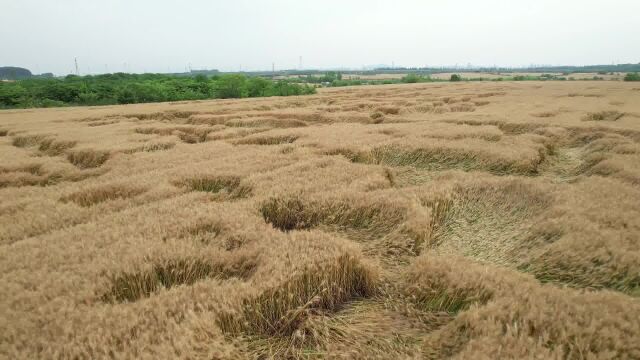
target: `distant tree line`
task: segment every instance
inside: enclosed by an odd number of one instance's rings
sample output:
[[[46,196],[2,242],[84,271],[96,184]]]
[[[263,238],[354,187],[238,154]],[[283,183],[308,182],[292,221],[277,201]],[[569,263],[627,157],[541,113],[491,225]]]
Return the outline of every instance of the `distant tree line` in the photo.
[[[29,78],[33,76],[31,72],[27,69],[18,67],[0,67],[0,79],[5,80],[16,80]]]
[[[0,80],[19,80],[31,78],[52,78],[55,76],[51,73],[33,74],[32,75],[31,71],[25,68],[17,67],[5,66],[0,68]]]
[[[52,107],[74,105],[104,105],[224,98],[233,98],[302,95],[315,93],[315,87],[304,84],[299,84],[288,81],[273,81],[258,77],[247,77],[240,74],[218,75],[210,77],[201,74],[193,77],[182,77],[158,74],[134,74],[117,73],[93,76],[81,76],[69,75],[63,78],[33,78],[10,82],[0,82],[0,108]]]
[[[409,71],[413,72],[430,73],[469,72],[515,72],[538,73],[601,73],[620,72],[624,73],[633,72],[640,72],[640,63],[635,64],[592,65],[582,66],[542,66],[520,67],[467,67],[469,68],[459,67],[387,67],[377,68],[369,72],[372,73],[390,73],[405,72]]]
[[[345,79],[341,72],[330,71],[323,74],[300,76],[297,78],[292,78],[292,80],[298,83],[319,84],[324,86],[335,87],[366,85],[379,85],[388,84],[411,83],[416,83],[438,81],[430,78],[431,77],[412,73],[401,78],[376,80],[372,79],[361,79],[357,77],[358,76]]]
[[[433,78],[428,74],[411,72],[400,78],[379,79],[361,79],[357,77],[352,77],[345,80],[340,72],[329,72],[321,76],[310,75],[293,78],[292,81],[303,83],[322,84],[323,86],[336,87],[366,85],[375,85],[413,83],[439,82],[448,81],[452,82],[469,81],[537,81],[558,80],[556,81],[568,80],[563,76],[559,76],[552,74],[519,75],[496,77],[463,77],[463,75],[472,75],[475,73],[451,74],[448,80],[440,78]],[[604,80],[604,78],[596,76],[587,80]]]

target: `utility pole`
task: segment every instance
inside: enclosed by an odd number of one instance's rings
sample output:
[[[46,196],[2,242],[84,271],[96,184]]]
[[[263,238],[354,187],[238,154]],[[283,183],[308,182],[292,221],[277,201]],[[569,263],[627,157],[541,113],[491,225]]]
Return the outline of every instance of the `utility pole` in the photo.
[[[299,56],[299,70],[302,70],[302,56]]]
[[[79,75],[78,65],[77,58],[74,58],[75,66],[75,72],[78,77]]]
[[[275,74],[275,62],[272,62],[272,73]]]

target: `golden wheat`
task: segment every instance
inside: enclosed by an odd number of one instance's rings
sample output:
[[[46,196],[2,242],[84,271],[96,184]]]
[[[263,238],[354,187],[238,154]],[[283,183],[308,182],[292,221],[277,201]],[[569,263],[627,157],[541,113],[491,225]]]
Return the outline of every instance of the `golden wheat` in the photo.
[[[83,108],[15,110],[0,112],[0,349],[0,358],[248,358],[556,358],[561,359],[640,358],[640,243],[640,93],[624,82],[460,82],[321,89],[316,96],[203,101]]]

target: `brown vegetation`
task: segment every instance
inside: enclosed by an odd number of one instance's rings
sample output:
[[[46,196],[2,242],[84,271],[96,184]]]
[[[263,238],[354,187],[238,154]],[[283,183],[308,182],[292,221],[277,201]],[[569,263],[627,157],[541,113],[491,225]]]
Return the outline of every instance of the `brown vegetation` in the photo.
[[[280,135],[278,136],[259,136],[247,137],[239,140],[235,142],[235,144],[250,145],[272,145],[285,144],[292,143],[297,140],[298,136],[296,135]]]
[[[601,112],[588,113],[583,119],[583,120],[588,121],[615,121],[623,117],[625,114],[618,111],[599,111]]]
[[[321,89],[316,96],[204,101],[105,107],[0,111],[0,274],[0,358],[200,358],[205,359],[330,358],[455,358],[640,359],[640,243],[640,123],[640,94],[626,83],[576,82],[502,82],[432,83]]]
[[[98,167],[105,163],[108,159],[111,154],[107,151],[89,149],[87,150],[83,150],[75,151],[68,153],[67,158],[69,162],[81,169]]]
[[[243,198],[249,196],[252,190],[250,185],[243,184],[241,178],[237,176],[231,176],[225,175],[221,176],[213,175],[201,175],[194,177],[186,178],[174,181],[174,184],[186,187],[191,190],[194,191],[206,192],[220,195],[226,198]]]
[[[81,206],[86,207],[101,203],[106,201],[118,199],[124,199],[136,196],[144,192],[146,189],[116,184],[112,184],[110,185],[102,186],[76,192],[63,197],[60,200],[64,202],[73,202]]]
[[[114,276],[110,279],[111,287],[108,292],[102,295],[101,300],[109,302],[118,302],[135,301],[148,296],[161,289],[167,289],[181,285],[191,285],[199,280],[209,278],[227,278],[234,277],[247,278],[256,266],[253,262],[247,262],[245,258],[241,263],[226,264],[218,259],[216,263],[212,263],[198,259],[172,259],[151,265],[151,270],[135,273],[124,273]]]

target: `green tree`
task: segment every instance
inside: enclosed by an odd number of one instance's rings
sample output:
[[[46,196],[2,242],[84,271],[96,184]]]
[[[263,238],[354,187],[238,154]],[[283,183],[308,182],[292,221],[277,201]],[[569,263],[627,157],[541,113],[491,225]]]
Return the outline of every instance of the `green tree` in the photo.
[[[70,103],[76,100],[81,91],[80,90],[80,83],[75,83],[68,81],[53,80],[46,82],[43,87],[38,88],[37,92],[38,97],[59,101],[67,103]]]
[[[624,78],[624,81],[640,81],[640,74],[638,73],[627,73]]]
[[[136,95],[134,91],[131,87],[127,86],[120,88],[116,91],[116,98],[118,103],[121,104],[129,104],[136,103],[137,101]]]
[[[195,81],[201,83],[206,82],[204,83],[208,82],[208,79],[206,75],[202,74],[199,74],[194,77],[194,79]]]
[[[233,74],[229,75],[224,75],[219,78],[216,82],[216,97],[221,98],[240,98],[246,96],[246,78],[244,75]]]
[[[195,98],[208,98],[213,96],[213,90],[211,82],[206,76],[202,74],[198,74],[194,79],[194,81],[189,84],[188,89],[194,93]]]
[[[130,85],[135,93],[137,102],[158,102],[167,100],[164,94],[163,89],[160,84],[152,82],[144,82],[142,83],[134,83]]]
[[[25,102],[29,92],[17,83],[6,83],[0,82],[0,107],[12,107],[17,106]]]
[[[246,85],[247,89],[247,93],[249,97],[260,97],[267,96],[268,91],[271,84],[271,82],[261,77],[253,77],[248,80]]]
[[[89,92],[83,92],[78,95],[78,101],[80,104],[89,105],[93,105],[99,102],[99,96],[97,93]]]
[[[452,74],[450,78],[451,83],[452,82],[455,82],[462,81],[462,79],[460,75],[456,74]]]

